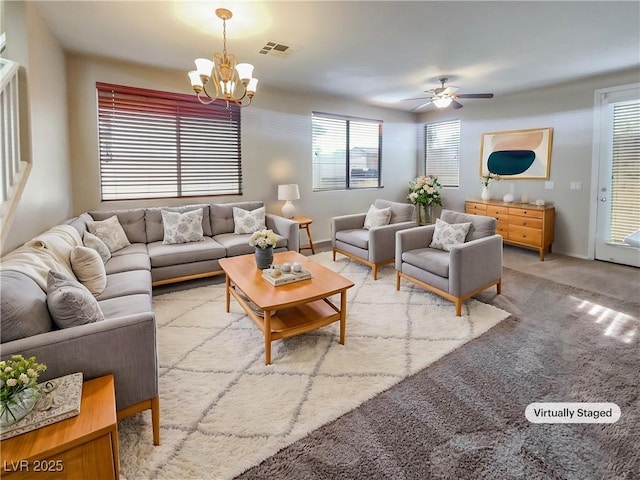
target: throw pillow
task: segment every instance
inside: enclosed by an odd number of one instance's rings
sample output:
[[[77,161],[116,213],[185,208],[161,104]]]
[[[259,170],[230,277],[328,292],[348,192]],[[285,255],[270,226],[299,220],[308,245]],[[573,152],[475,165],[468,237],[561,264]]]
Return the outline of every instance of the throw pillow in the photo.
[[[110,252],[112,253],[130,245],[129,241],[124,230],[120,224],[117,216],[113,215],[112,217],[101,221],[88,221],[87,224],[88,230],[93,234],[100,238],[107,246]]]
[[[101,258],[104,264],[111,258],[111,253],[106,245],[100,238],[93,234],[88,232],[84,232],[83,237],[83,242],[84,246],[91,248],[97,251]]]
[[[250,234],[260,230],[266,229],[265,220],[265,213],[266,215],[265,207],[261,207],[257,209],[250,211],[245,210],[238,207],[233,207],[234,229],[234,234]]]
[[[436,219],[436,225],[431,244],[428,247],[449,251],[453,247],[464,243],[467,235],[471,226],[471,222],[454,224],[449,224],[440,219]]]
[[[71,267],[78,280],[95,296],[101,294],[106,287],[107,281],[106,273],[104,263],[98,252],[88,247],[77,246],[72,249],[70,256]]]
[[[384,226],[389,224],[391,217],[391,207],[383,208],[378,208],[373,205],[371,205],[366,215],[364,226],[365,229],[370,229],[376,227]]]
[[[163,244],[173,244],[195,242],[204,240],[202,223],[203,213],[203,209],[197,209],[183,213],[161,210],[163,227],[164,233]]]
[[[100,309],[97,301],[87,288],[77,281],[50,270],[47,280],[47,306],[52,317],[57,326],[62,329],[94,322],[104,320],[104,315]]]

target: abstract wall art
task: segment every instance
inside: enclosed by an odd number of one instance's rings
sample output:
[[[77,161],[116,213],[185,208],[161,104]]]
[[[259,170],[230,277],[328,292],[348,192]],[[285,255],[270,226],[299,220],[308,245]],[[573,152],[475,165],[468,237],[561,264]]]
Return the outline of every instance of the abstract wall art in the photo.
[[[483,133],[481,143],[480,166],[480,177],[485,176],[489,173],[512,179],[548,179],[550,174],[550,165],[553,128],[540,128],[523,130]]]

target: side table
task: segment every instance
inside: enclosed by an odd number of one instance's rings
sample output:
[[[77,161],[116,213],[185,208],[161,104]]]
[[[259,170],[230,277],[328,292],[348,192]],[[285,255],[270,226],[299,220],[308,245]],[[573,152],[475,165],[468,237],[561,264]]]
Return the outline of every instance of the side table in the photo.
[[[115,404],[114,379],[112,375],[102,377],[87,381],[83,385],[80,411],[80,415],[2,441],[0,447],[2,478],[7,480],[28,479],[119,479],[119,465],[117,419]]]
[[[308,245],[299,245],[299,251],[306,249],[310,249],[312,252],[312,254],[315,254],[315,249],[314,247],[310,230],[310,225],[313,221],[312,219],[307,217],[301,216],[295,216],[291,219],[295,221],[299,224],[300,228],[305,230],[308,237],[309,243]]]

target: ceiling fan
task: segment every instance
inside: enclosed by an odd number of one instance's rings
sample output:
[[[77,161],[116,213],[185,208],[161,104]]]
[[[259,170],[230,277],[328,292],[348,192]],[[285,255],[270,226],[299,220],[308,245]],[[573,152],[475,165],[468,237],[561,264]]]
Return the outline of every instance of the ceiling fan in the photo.
[[[458,109],[464,106],[455,99],[462,98],[493,98],[494,94],[492,93],[484,93],[466,94],[456,93],[460,88],[453,86],[445,86],[445,84],[448,80],[447,76],[439,79],[441,86],[434,89],[426,90],[427,97],[421,97],[406,99],[404,100],[428,99],[428,101],[410,110],[413,112],[421,109],[432,103],[438,108],[445,108],[450,106],[454,109]]]

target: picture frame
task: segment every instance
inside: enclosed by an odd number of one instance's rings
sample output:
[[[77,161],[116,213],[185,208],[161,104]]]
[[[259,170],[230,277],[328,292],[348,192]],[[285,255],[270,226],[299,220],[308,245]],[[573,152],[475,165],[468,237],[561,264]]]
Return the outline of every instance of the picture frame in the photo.
[[[549,179],[553,132],[553,127],[540,128],[484,133],[481,140],[480,163],[479,176],[486,176],[490,173],[505,179],[515,180],[532,179]]]

